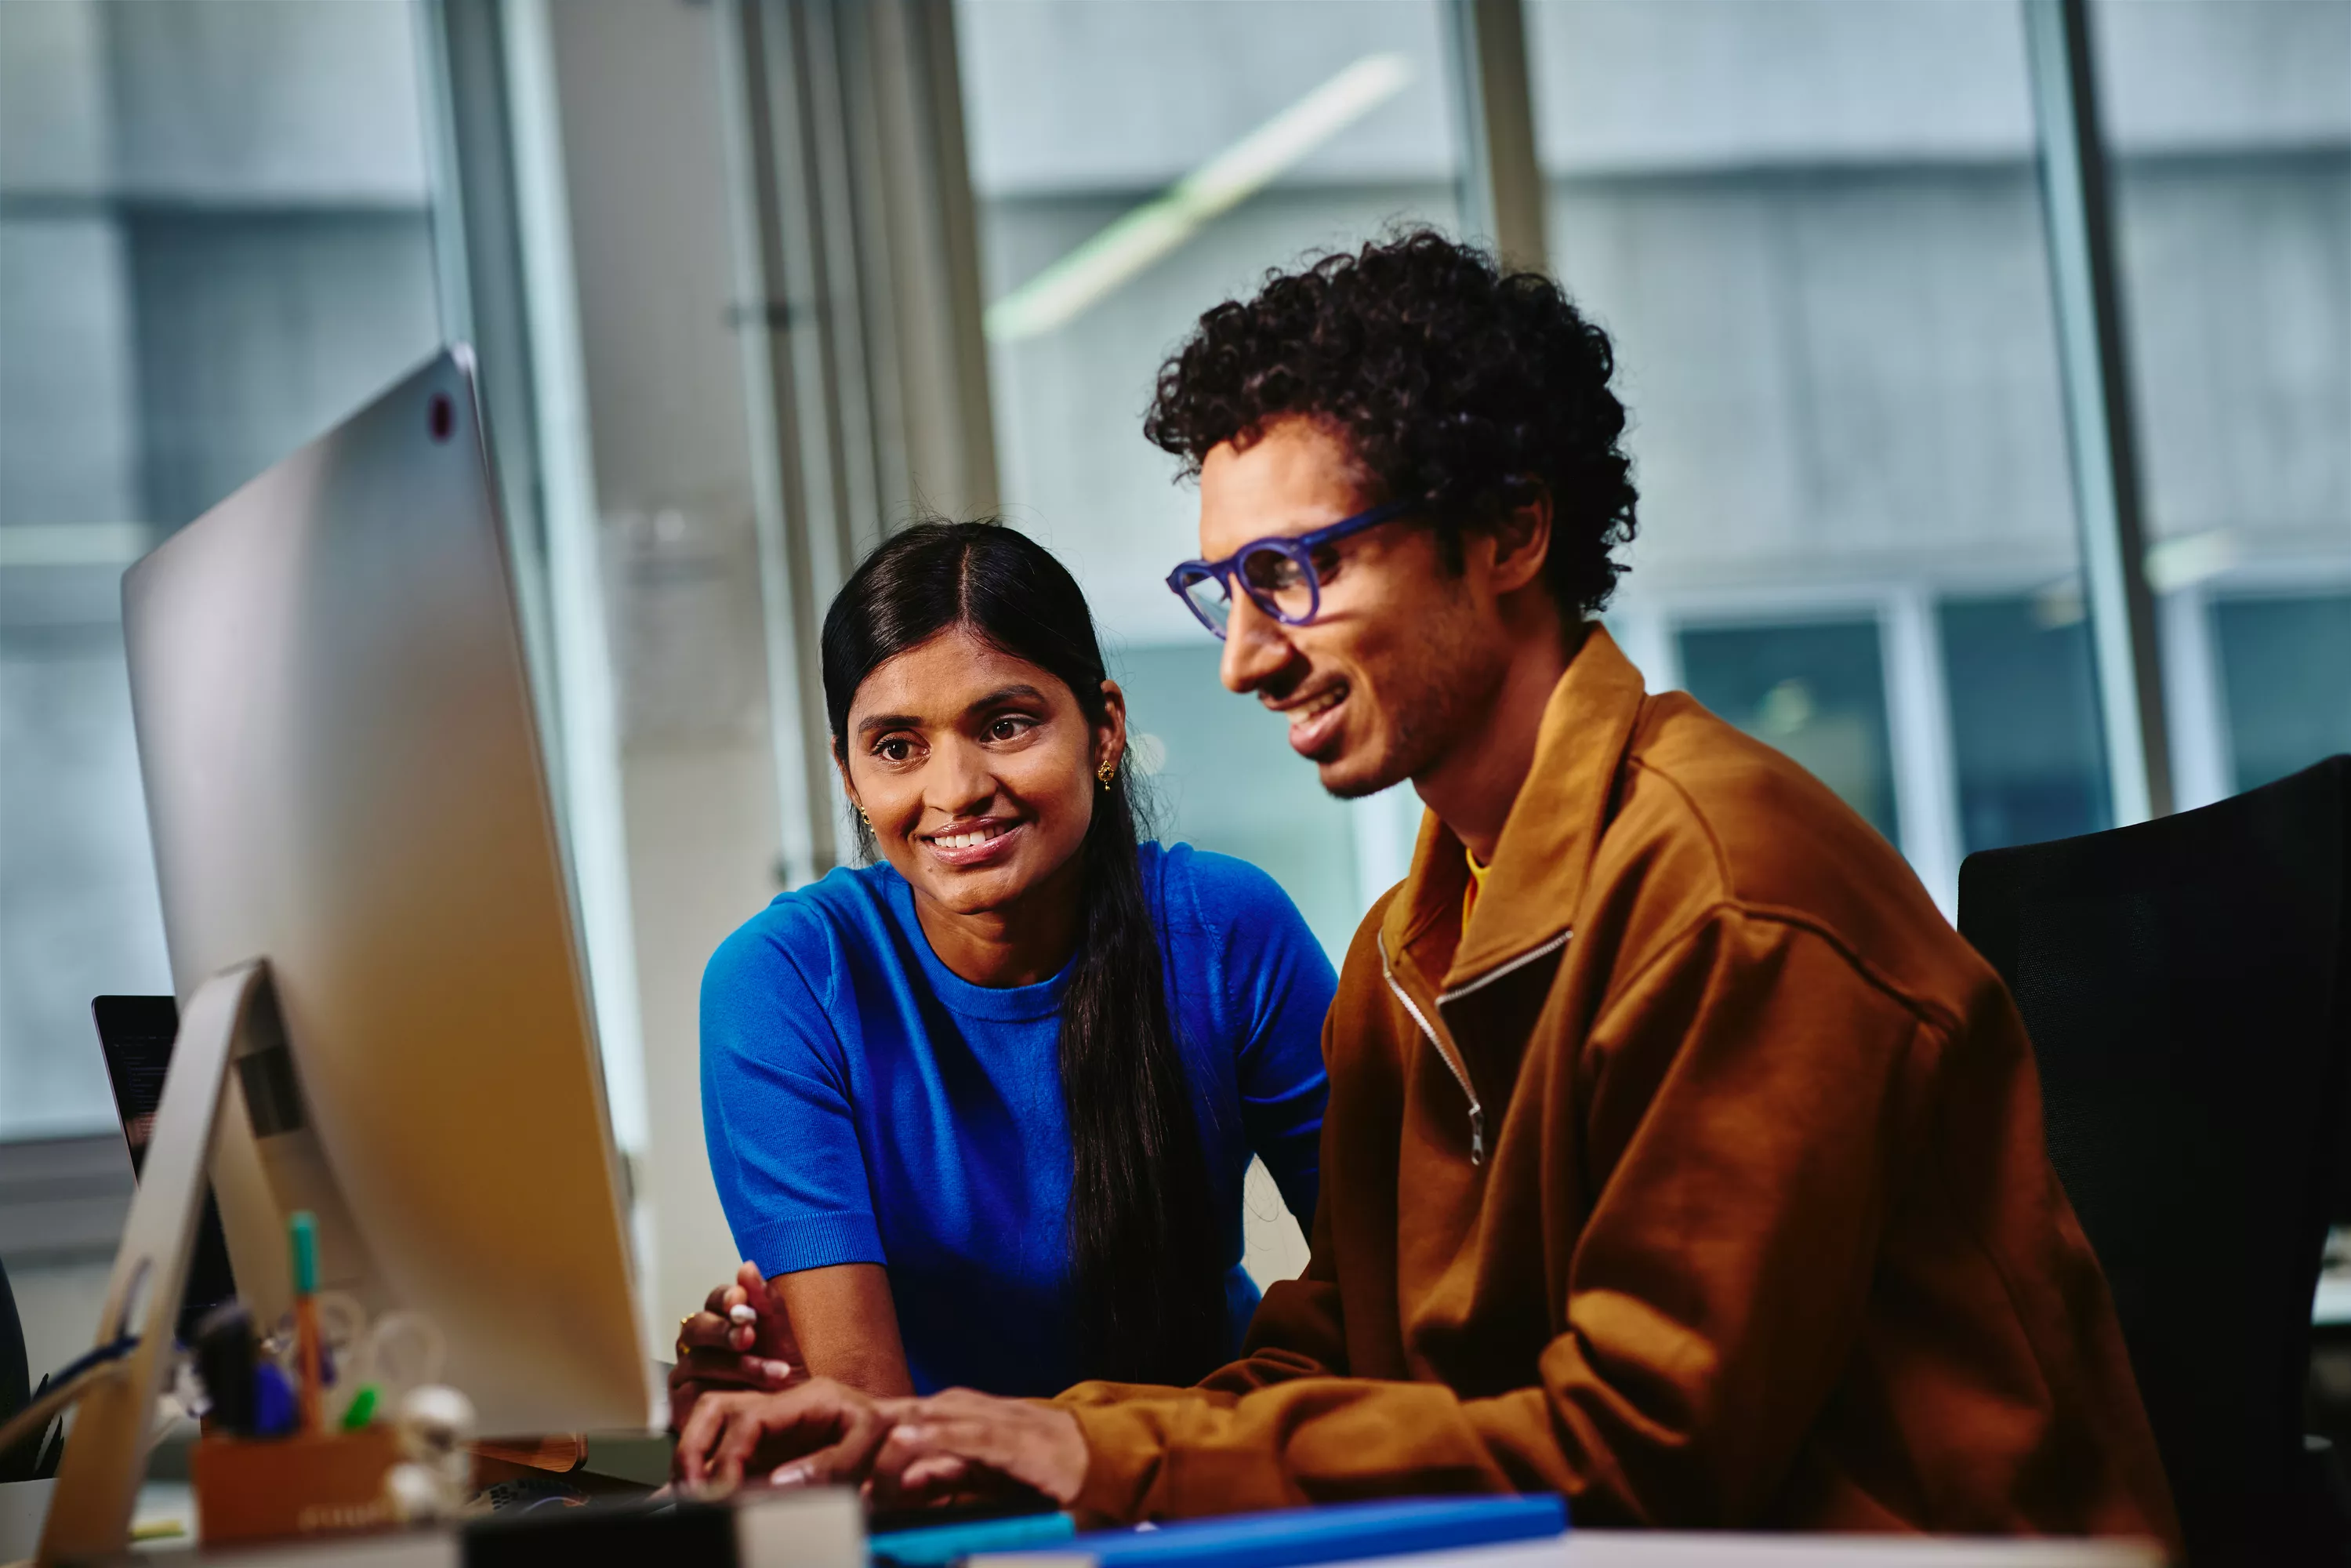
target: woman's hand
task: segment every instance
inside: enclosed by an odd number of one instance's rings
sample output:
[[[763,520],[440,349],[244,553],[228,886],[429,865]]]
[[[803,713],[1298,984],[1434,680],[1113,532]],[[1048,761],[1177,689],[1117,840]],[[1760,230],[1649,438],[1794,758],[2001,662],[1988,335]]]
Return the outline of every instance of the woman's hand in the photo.
[[[713,1290],[701,1311],[683,1319],[676,1348],[676,1362],[668,1378],[672,1430],[682,1432],[695,1406],[708,1393],[747,1390],[773,1393],[805,1380],[808,1375],[784,1305],[753,1263],[742,1263],[734,1283]],[[737,1321],[747,1312],[750,1322]]]

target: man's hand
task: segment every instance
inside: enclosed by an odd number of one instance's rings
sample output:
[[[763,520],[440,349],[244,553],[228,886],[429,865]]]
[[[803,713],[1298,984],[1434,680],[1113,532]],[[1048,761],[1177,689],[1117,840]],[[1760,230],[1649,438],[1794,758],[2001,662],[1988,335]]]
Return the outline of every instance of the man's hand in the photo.
[[[975,1482],[1007,1481],[1035,1490],[1065,1508],[1075,1500],[1083,1484],[1091,1456],[1075,1416],[1059,1406],[987,1396],[967,1389],[953,1389],[927,1398],[893,1402],[891,1428],[871,1464],[876,1500],[918,1503],[944,1491],[968,1490]]]
[[[862,1482],[893,1426],[892,1407],[913,1403],[905,1400],[882,1401],[829,1379],[811,1379],[780,1393],[711,1393],[699,1399],[680,1431],[674,1465],[679,1480],[688,1486],[733,1489],[749,1477],[786,1486]]]
[[[1066,1507],[1079,1496],[1090,1456],[1076,1417],[1062,1408],[956,1389],[925,1398],[879,1399],[820,1377],[778,1393],[712,1393],[699,1400],[681,1430],[676,1453],[677,1478],[688,1486],[734,1487],[748,1478],[780,1486],[863,1484],[878,1508],[918,1508],[956,1496],[1023,1487]]]
[[[805,1380],[808,1375],[785,1309],[754,1263],[743,1262],[733,1283],[712,1290],[703,1310],[683,1320],[676,1348],[676,1362],[668,1378],[672,1430],[682,1432],[695,1404],[707,1394],[747,1389],[772,1393]],[[736,1309],[747,1309],[753,1321],[737,1322]]]

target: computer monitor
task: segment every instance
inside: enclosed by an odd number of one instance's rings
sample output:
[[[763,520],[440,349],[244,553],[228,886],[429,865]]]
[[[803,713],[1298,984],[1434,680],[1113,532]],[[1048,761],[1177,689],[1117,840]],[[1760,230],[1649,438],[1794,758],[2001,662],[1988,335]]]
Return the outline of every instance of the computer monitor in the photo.
[[[525,663],[513,573],[495,497],[469,350],[457,345],[173,535],[124,575],[123,604],[134,716],[174,987],[183,1009],[209,976],[263,958],[276,1009],[239,1060],[222,1115],[243,1106],[266,1181],[236,1181],[215,1145],[212,1172],[239,1291],[272,1317],[286,1289],[285,1217],[304,1208],[319,1216],[322,1287],[348,1290],[371,1308],[422,1311],[446,1340],[445,1380],[471,1396],[486,1436],[645,1426],[649,1366],[633,1297],[627,1223],[581,951]]]

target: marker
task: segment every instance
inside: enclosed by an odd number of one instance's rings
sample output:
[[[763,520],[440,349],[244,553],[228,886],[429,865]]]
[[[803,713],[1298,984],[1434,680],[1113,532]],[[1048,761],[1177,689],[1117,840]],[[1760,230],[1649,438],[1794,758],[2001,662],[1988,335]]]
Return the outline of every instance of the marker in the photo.
[[[343,1430],[355,1431],[366,1427],[372,1419],[379,1404],[380,1392],[376,1385],[367,1384],[360,1386],[343,1414],[340,1424]]]
[[[301,1431],[315,1433],[322,1429],[322,1344],[315,1297],[318,1278],[316,1218],[310,1210],[294,1212],[290,1223],[299,1380],[298,1401]]]
[[[251,1432],[257,1437],[281,1437],[297,1429],[297,1397],[284,1372],[275,1361],[264,1359],[254,1367]]]

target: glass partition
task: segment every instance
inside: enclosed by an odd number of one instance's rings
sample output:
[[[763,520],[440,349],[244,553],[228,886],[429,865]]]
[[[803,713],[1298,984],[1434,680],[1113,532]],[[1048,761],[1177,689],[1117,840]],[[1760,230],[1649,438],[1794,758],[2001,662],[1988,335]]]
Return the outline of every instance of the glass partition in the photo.
[[[959,0],[957,24],[1006,517],[1053,547],[1081,578],[1108,637],[1117,674],[1130,684],[1142,760],[1154,767],[1164,834],[1259,862],[1283,883],[1335,958],[1373,897],[1402,875],[1419,808],[1405,790],[1351,806],[1323,797],[1311,768],[1286,750],[1278,723],[1216,685],[1216,646],[1162,584],[1170,567],[1197,551],[1193,492],[1172,483],[1176,464],[1140,434],[1157,366],[1203,310],[1321,247],[1355,245],[1400,222],[1457,223],[1462,164],[1441,0],[1279,0],[1243,6],[1206,0],[1107,6],[1077,0]]]
[[[1529,46],[1553,270],[1615,339],[1641,497],[1641,533],[1611,622],[1656,686],[1677,685],[1813,768],[1905,852],[1948,912],[1964,852],[2028,838],[2097,830],[2109,820],[2083,612],[2021,13],[2011,5],[1942,0],[1888,5],[1870,0],[1529,0]],[[2090,737],[2027,747],[2017,737]]]
[[[350,0],[316,7],[251,0],[53,0],[0,6],[0,1141],[106,1131],[112,1107],[89,1009],[93,994],[171,990],[129,711],[117,588],[121,570],[165,535],[361,402],[439,344],[414,8],[409,0]]]
[[[2144,474],[2151,585],[2158,595],[2179,802],[2184,809],[2262,784],[2351,746],[2351,9],[2335,0],[2171,0],[2160,5],[2096,0],[2090,13],[2114,186],[2121,288]]]
[[[2046,596],[1949,597],[1939,604],[1938,618],[1944,667],[1951,673],[1949,695],[1963,852],[2064,837],[2093,831],[2109,814],[2102,786],[2097,711],[2087,627],[2074,601]]]
[[[1900,840],[1878,623],[1869,619],[1827,621],[1813,624],[1684,626],[1677,637],[1683,686],[1715,713],[1772,744],[1829,786],[1891,841]]]

